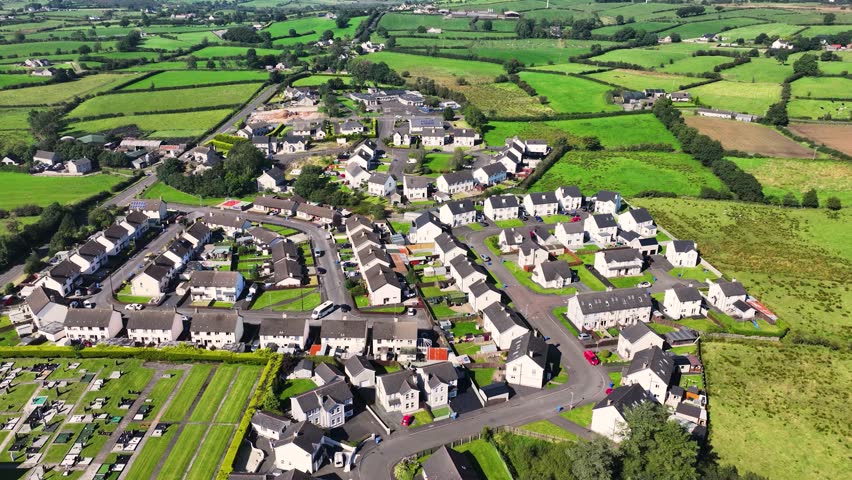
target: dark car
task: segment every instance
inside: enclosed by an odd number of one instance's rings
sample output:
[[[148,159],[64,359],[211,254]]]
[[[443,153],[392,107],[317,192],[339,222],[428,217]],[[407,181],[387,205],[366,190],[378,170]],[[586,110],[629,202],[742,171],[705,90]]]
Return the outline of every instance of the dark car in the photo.
[[[537,222],[543,222],[543,218],[540,216],[536,216],[534,217]]]

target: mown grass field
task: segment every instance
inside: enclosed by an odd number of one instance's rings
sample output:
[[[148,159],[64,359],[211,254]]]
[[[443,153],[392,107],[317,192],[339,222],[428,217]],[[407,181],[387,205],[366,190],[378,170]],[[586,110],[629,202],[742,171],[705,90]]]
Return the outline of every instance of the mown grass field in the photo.
[[[312,75],[305,78],[298,79],[291,84],[295,87],[304,86],[318,86],[327,83],[330,79],[339,78],[344,81],[347,85],[351,80],[351,76],[345,75]]]
[[[794,97],[807,98],[843,98],[852,99],[852,80],[841,77],[803,77],[791,83],[791,93]]]
[[[604,48],[615,44],[614,42],[585,40],[543,39],[528,39],[524,40],[508,39],[506,40],[484,40],[475,42],[467,49],[480,57],[507,60],[514,58],[528,66],[537,65],[543,65],[549,62],[556,63],[569,63],[569,57],[590,52],[593,44],[600,45]]]
[[[733,41],[742,38],[749,42],[753,41],[757,36],[763,33],[770,37],[775,36],[783,38],[788,38],[799,31],[804,30],[806,27],[784,23],[765,23],[731,29],[721,33],[722,40]]]
[[[668,92],[679,90],[681,85],[688,85],[700,81],[696,78],[676,75],[669,75],[661,73],[636,70],[617,69],[588,75],[590,77],[633,90],[641,90],[653,88],[660,88],[664,89]]]
[[[811,188],[816,189],[823,204],[829,196],[835,196],[840,198],[843,205],[852,207],[852,165],[848,162],[843,161],[777,158],[729,158],[745,171],[754,175],[763,186],[763,190],[766,195],[774,195],[780,198],[788,193],[792,193],[801,200],[802,193]]]
[[[412,78],[419,76],[427,77],[448,86],[456,86],[455,79],[463,76],[469,83],[489,83],[498,75],[505,73],[501,65],[489,63],[441,58],[439,62],[429,61],[429,57],[390,52],[379,52],[368,56],[372,62],[386,62],[390,67],[398,72],[408,71]]]
[[[247,52],[250,47],[224,46],[210,46],[194,52],[191,54],[199,59],[220,58],[225,58],[234,57],[245,58]],[[258,56],[269,55],[278,55],[282,52],[281,50],[261,48],[255,48],[256,53]]]
[[[539,96],[546,96],[548,100],[547,105],[556,112],[563,113],[600,112],[620,110],[618,106],[606,102],[605,94],[611,87],[577,77],[560,75],[528,72],[521,72],[519,76],[536,90]]]
[[[792,63],[781,64],[777,60],[770,58],[759,58],[752,58],[749,62],[721,72],[722,77],[727,80],[748,83],[780,83],[793,74]]]
[[[599,70],[601,67],[590,65],[575,63],[560,63],[562,64],[546,65],[538,65],[534,67],[534,70],[555,71],[565,73],[575,73],[579,74],[587,72]]]
[[[159,479],[176,480],[184,478],[184,474],[189,470],[190,463],[195,455],[199,450],[208,428],[208,424],[187,424],[184,428],[173,447],[169,452],[165,462],[160,470]]]
[[[707,47],[699,44],[688,44],[682,43],[662,46],[629,49],[623,49],[611,51],[599,56],[593,57],[590,60],[601,61],[626,62],[632,64],[640,65],[648,68],[664,66],[668,64],[670,60],[675,61],[690,58],[693,52]]]
[[[789,118],[827,119],[844,120],[848,120],[852,119],[852,100],[815,100],[794,98],[789,101],[787,107]]]
[[[229,109],[214,109],[194,112],[144,115],[131,115],[70,123],[66,131],[72,134],[79,134],[104,132],[134,125],[144,132],[148,132],[147,137],[163,139],[170,138],[192,138],[202,134],[230,115],[233,111]]]
[[[192,205],[216,205],[223,202],[226,198],[203,198],[182,192],[174,188],[160,182],[156,182],[147,188],[141,198],[161,198],[165,201],[171,203],[176,203]],[[243,197],[248,201],[254,198],[254,196],[249,197]]]
[[[706,72],[712,72],[717,65],[730,62],[731,58],[723,56],[695,56],[676,61],[673,63],[658,67],[662,71],[672,74],[700,74]]]
[[[268,77],[268,73],[257,71],[221,71],[199,70],[187,70],[185,71],[168,71],[160,73],[124,87],[122,90],[146,90],[152,87],[156,88],[177,87],[185,86],[244,81],[265,81]]]
[[[793,346],[751,342],[747,344],[704,342],[702,348],[713,415],[710,441],[722,464],[731,463],[740,468],[771,478],[823,479],[845,477],[850,451],[848,420],[848,392],[852,391],[852,355],[846,350],[833,351],[822,347]]]
[[[112,186],[122,181],[122,177],[101,174],[81,177],[44,177],[12,172],[0,172],[0,202],[0,208],[9,209],[25,204],[34,204],[46,206],[54,202],[62,204],[73,203],[103,191],[109,191]]]
[[[655,189],[671,192],[681,195],[697,195],[702,185],[717,189],[721,187],[720,181],[706,168],[687,154],[647,152],[570,152],[558,161],[536,182],[530,187],[532,191],[551,191],[563,185],[575,185],[588,194],[604,189],[615,190],[628,197],[632,196],[642,191]]]
[[[197,450],[197,455],[193,461],[188,473],[185,478],[188,480],[207,480],[213,477],[218,469],[222,456],[226,449],[229,441],[234,430],[234,426],[228,425],[212,425],[203,442]]]
[[[234,379],[233,386],[228,390],[227,394],[222,403],[216,418],[216,422],[225,423],[238,423],[244,411],[246,404],[261,370],[261,366],[241,365]]]
[[[230,385],[239,368],[235,365],[224,364],[218,366],[190,417],[190,421],[197,422],[211,422],[230,387]]]
[[[83,96],[105,91],[122,83],[130,81],[138,75],[132,74],[100,74],[87,76],[75,81],[66,83],[31,87],[20,89],[0,91],[0,106],[35,105],[53,105],[71,100],[76,96]]]
[[[466,18],[459,18],[447,19],[440,15],[416,15],[401,13],[388,13],[383,16],[379,24],[390,31],[402,31],[415,32],[418,26],[424,26],[428,28],[439,28],[445,30],[449,30],[470,31],[469,23],[470,19]],[[515,22],[511,20],[493,20],[493,32],[513,32],[515,27]],[[482,32],[486,34],[489,32]]]
[[[763,115],[771,104],[780,100],[781,88],[780,84],[762,83],[744,83],[723,81],[712,83],[689,89],[694,98],[698,97],[701,103],[719,109],[731,110],[744,113]]]
[[[675,24],[667,22],[656,22],[652,21],[650,22],[638,22],[627,25],[610,25],[593,30],[593,34],[604,35],[611,35],[628,26],[636,30],[644,30],[648,32],[664,30],[675,26]]]
[[[162,437],[152,437],[147,439],[145,445],[139,453],[126,477],[129,480],[148,480],[153,477],[153,473],[160,460],[166,454],[171,440],[177,432],[177,428],[173,427],[166,432]]]
[[[14,85],[27,84],[37,84],[47,82],[47,77],[41,77],[24,74],[5,74],[0,76],[0,88],[2,88]]]
[[[199,364],[192,367],[180,387],[178,391],[161,418],[164,422],[179,422],[183,420],[196,397],[203,387],[206,380],[213,366],[206,364]]]
[[[682,24],[669,30],[665,30],[659,34],[662,37],[674,33],[678,33],[685,39],[697,38],[708,33],[718,33],[727,28],[728,29],[760,23],[760,20],[745,18],[728,18],[719,20],[699,21]]]

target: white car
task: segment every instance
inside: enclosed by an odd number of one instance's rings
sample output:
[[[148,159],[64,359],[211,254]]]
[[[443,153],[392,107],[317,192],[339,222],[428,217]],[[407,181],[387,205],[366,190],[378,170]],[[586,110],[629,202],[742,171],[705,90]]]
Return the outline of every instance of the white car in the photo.
[[[141,310],[145,307],[141,304],[137,304],[133,303],[135,304],[129,304],[125,306],[125,310],[130,310],[128,311],[137,310],[135,311]]]
[[[640,288],[647,288],[651,286],[651,283],[646,281],[647,282],[642,282],[637,284],[637,287]]]
[[[413,308],[408,308],[407,310],[407,314],[410,316],[415,316],[416,314],[416,310]]]

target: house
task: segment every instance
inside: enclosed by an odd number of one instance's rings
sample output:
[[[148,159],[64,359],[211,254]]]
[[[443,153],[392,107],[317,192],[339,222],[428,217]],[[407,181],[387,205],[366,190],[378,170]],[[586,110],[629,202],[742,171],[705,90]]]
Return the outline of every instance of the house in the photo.
[[[458,147],[474,147],[476,143],[480,138],[479,134],[474,129],[461,128],[451,129],[450,135],[453,137],[453,144]]]
[[[448,265],[450,270],[450,276],[455,280],[456,284],[461,291],[465,293],[469,293],[471,286],[478,281],[485,281],[487,277],[481,270],[479,266],[470,262],[465,256],[456,256],[450,260]]]
[[[349,135],[360,134],[364,132],[365,128],[363,124],[356,120],[349,119],[340,124],[339,129],[340,134],[345,135]]]
[[[345,379],[341,371],[336,367],[324,362],[320,362],[314,369],[311,379],[316,385],[321,386],[333,383]]]
[[[675,366],[672,356],[665,352],[657,345],[650,348],[635,352],[633,357],[622,379],[622,385],[640,384],[658,403],[665,403],[666,394],[673,377]]]
[[[359,162],[350,162],[345,166],[345,177],[348,185],[352,188],[361,188],[363,184],[371,179],[371,175],[363,168]]]
[[[506,381],[510,384],[540,389],[549,378],[547,361],[548,357],[548,346],[544,339],[529,331],[518,337],[514,338],[511,342],[505,366],[506,376]]]
[[[392,141],[393,145],[399,147],[406,147],[410,146],[412,142],[412,138],[408,131],[404,129],[397,129],[393,131]]]
[[[450,195],[466,192],[473,190],[475,186],[476,182],[472,173],[470,170],[462,170],[462,171],[447,173],[440,175],[436,181],[436,186],[438,191]]]
[[[271,247],[280,242],[285,241],[285,238],[281,236],[277,233],[262,227],[252,227],[247,232],[252,238],[256,248],[261,251],[266,251]]]
[[[455,367],[449,362],[441,362],[431,364],[417,368],[418,384],[424,394],[426,403],[432,409],[447,405],[449,401],[457,396],[457,391],[459,375]]]
[[[70,161],[66,163],[66,167],[69,173],[83,175],[93,171],[92,161],[87,158],[83,157],[83,158]]]
[[[470,285],[468,296],[468,302],[475,311],[481,311],[490,305],[500,302],[502,297],[501,292],[485,281],[478,281]]]
[[[66,337],[72,341],[79,341],[96,343],[102,341],[113,338],[120,332],[123,327],[122,317],[120,312],[108,309],[70,309],[67,313],[64,323]]]
[[[545,140],[541,139],[527,139],[524,143],[526,151],[528,154],[542,157],[547,155],[550,151],[548,144]]]
[[[375,369],[371,363],[366,357],[359,355],[354,355],[344,362],[344,370],[351,386],[362,388],[374,388],[376,384],[376,373]]]
[[[513,195],[496,195],[487,198],[484,203],[483,213],[487,217],[495,221],[519,218],[519,203],[517,198]]]
[[[279,148],[279,143],[278,139],[274,137],[264,136],[256,136],[251,139],[252,145],[263,153],[268,157],[278,152]]]
[[[207,348],[215,348],[220,349],[227,344],[233,344],[239,342],[243,335],[243,319],[239,314],[229,313],[201,312],[193,314],[190,326],[190,333],[192,341],[198,345]]]
[[[52,166],[60,162],[61,160],[60,156],[54,152],[39,150],[37,150],[33,157],[33,163],[38,163],[43,164],[48,166]]]
[[[347,219],[344,224],[347,236],[352,240],[357,235],[363,232],[364,233],[372,234],[375,228],[372,222],[367,218],[361,215],[353,215]],[[376,246],[380,246],[380,244],[377,240]]]
[[[567,262],[560,260],[554,261],[546,261],[539,264],[534,267],[531,279],[540,285],[544,288],[551,288],[558,289],[563,288],[573,282],[573,271],[570,267]]]
[[[681,419],[696,425],[703,426],[707,425],[707,410],[693,403],[679,402],[676,407],[673,416],[677,419]]]
[[[372,196],[381,197],[387,196],[396,191],[396,179],[391,175],[383,173],[373,173],[370,177],[367,184],[368,186],[368,194]]]
[[[157,221],[151,219],[146,215],[140,211],[131,211],[124,219],[124,221],[120,223],[123,227],[128,228],[128,225],[133,231],[133,237],[137,239],[143,236],[149,229],[152,223],[157,223]]]
[[[618,216],[618,222],[623,230],[634,232],[643,237],[655,237],[657,234],[657,227],[649,212],[644,208],[634,208]]]
[[[292,422],[290,419],[267,411],[256,411],[253,415],[250,422],[252,427],[258,436],[272,440],[279,440],[281,435]]]
[[[69,259],[80,267],[81,274],[86,275],[96,272],[107,261],[107,257],[106,247],[100,243],[94,240],[89,240],[74,253]]]
[[[130,237],[130,233],[125,227],[118,224],[114,224],[103,231],[102,235],[96,238],[97,241],[106,247],[108,256],[115,256],[129,244]]]
[[[737,301],[733,303],[729,312],[733,316],[745,320],[750,320],[754,318],[756,311],[754,308],[744,301]]]
[[[498,245],[500,248],[502,253],[509,253],[517,251],[520,247],[520,245],[526,241],[527,237],[518,229],[512,226],[511,228],[503,229],[498,236]]]
[[[221,228],[227,236],[235,237],[245,232],[251,227],[251,223],[249,220],[236,216],[230,214],[210,212],[207,216],[203,217],[203,222],[207,224],[210,228]]]
[[[463,245],[458,242],[450,233],[442,232],[434,237],[434,243],[435,245],[434,252],[442,264],[448,264],[451,260],[457,256],[466,256],[466,251]]]
[[[702,297],[698,289],[690,286],[679,286],[665,290],[663,305],[666,315],[674,319],[679,319],[689,317],[701,316]]]
[[[408,201],[427,200],[429,195],[429,186],[431,183],[431,178],[427,177],[404,175],[403,178],[403,194]]]
[[[131,293],[135,296],[155,298],[161,297],[166,291],[171,278],[172,272],[170,268],[152,263],[147,266],[143,271],[135,276],[131,281]]]
[[[133,199],[129,205],[129,210],[134,211],[140,211],[155,223],[159,223],[166,219],[168,215],[168,207],[166,202],[161,199]]]
[[[635,249],[639,251],[642,256],[649,256],[658,254],[660,249],[659,243],[655,237],[643,237],[633,231],[618,230],[617,240],[627,246]]]
[[[584,223],[584,228],[589,234],[590,240],[602,245],[610,244],[616,241],[618,226],[611,214],[597,214],[588,216]]]
[[[415,244],[430,243],[436,240],[437,237],[443,233],[443,226],[437,218],[430,212],[425,212],[416,218],[412,223],[412,227],[408,234],[409,242]]]
[[[567,212],[574,212],[579,210],[583,203],[583,196],[579,188],[575,186],[564,186],[557,189],[556,188],[555,195],[561,209]]]
[[[341,357],[346,358],[352,355],[358,355],[363,354],[366,348],[367,330],[367,325],[366,321],[358,320],[323,320],[320,335],[321,344],[339,352]]]
[[[554,232],[556,239],[565,247],[574,250],[580,248],[584,245],[585,230],[583,222],[564,222],[556,225]]]
[[[747,292],[743,285],[736,281],[727,281],[723,279],[719,279],[714,283],[710,283],[709,291],[707,296],[711,304],[723,312],[732,312],[735,302],[745,302],[747,298]]]
[[[627,427],[626,412],[645,402],[650,402],[654,399],[638,384],[633,385],[617,387],[593,407],[592,414],[591,430],[616,442],[622,441],[625,437]]]
[[[299,203],[297,206],[295,215],[297,218],[321,224],[330,224],[332,225],[340,223],[340,213],[333,209],[303,203]]]
[[[81,274],[80,266],[68,259],[65,259],[49,270],[47,274],[44,278],[43,286],[47,289],[57,292],[60,296],[65,297],[71,294]]]
[[[598,251],[595,255],[594,268],[604,276],[608,278],[640,275],[644,262],[642,254],[636,249],[630,248],[625,249],[611,250],[606,250]]]
[[[296,201],[289,199],[283,199],[271,196],[263,196],[259,197],[256,197],[253,203],[253,209],[257,210],[264,213],[270,213],[281,214],[285,216],[291,216],[295,215],[298,204]]]
[[[790,50],[794,48],[794,45],[786,41],[779,38],[774,41],[773,42],[770,46],[770,49],[790,49]]]
[[[402,287],[395,271],[384,265],[375,265],[364,272],[368,295],[370,299],[370,304],[374,306],[392,304],[397,304],[402,302]]]
[[[622,199],[620,193],[601,189],[593,198],[594,212],[598,214],[606,214],[615,215],[621,208],[621,203]]]
[[[382,242],[377,234],[371,231],[360,230],[353,234],[349,238],[353,249],[356,253],[361,252],[368,248],[380,250],[382,246]],[[386,264],[388,262],[382,262]]]
[[[530,240],[525,239],[518,248],[518,266],[527,271],[533,270],[538,265],[545,262],[549,259],[549,254],[546,250]]]
[[[236,135],[242,138],[250,139],[256,136],[266,135],[273,131],[275,127],[267,122],[257,121],[248,121],[244,127],[237,131]]]
[[[690,102],[692,101],[691,92],[678,91],[680,92],[673,92],[668,95],[669,98],[673,103]]]
[[[279,439],[271,444],[274,452],[274,464],[275,468],[286,471],[297,471],[312,474],[320,468],[325,457],[323,446],[325,438],[322,430],[309,422],[302,421],[289,425],[281,434]]]
[[[674,267],[694,267],[698,265],[699,261],[699,254],[696,246],[694,242],[689,240],[672,240],[666,250],[665,257]]]
[[[506,180],[507,176],[507,171],[505,166],[501,163],[497,162],[498,163],[492,163],[476,169],[472,173],[474,179],[479,185],[490,186],[497,184]]]
[[[15,155],[10,153],[6,155],[0,160],[0,164],[8,166],[20,166],[23,162]]]
[[[171,243],[163,254],[163,256],[170,258],[174,263],[176,269],[180,269],[188,262],[192,255],[193,251],[192,245],[187,241],[178,238]]]
[[[450,449],[445,446],[441,446],[422,464],[422,474],[424,480],[479,480],[482,478],[474,467],[465,455],[454,450]]]
[[[32,317],[36,327],[40,328],[51,323],[56,323],[63,324],[69,308],[59,300],[54,292],[46,289],[41,286],[37,286],[33,290],[25,299],[25,313]]]
[[[304,350],[308,342],[309,326],[307,319],[273,319],[269,318],[261,321],[259,332],[259,340],[261,348],[269,348],[273,350],[284,351],[299,351]]]
[[[368,246],[355,251],[355,258],[359,266],[359,268],[363,273],[375,266],[379,266],[390,267],[392,262],[386,251],[380,248],[372,246]],[[360,235],[367,236],[367,234],[362,234]]]
[[[374,157],[371,155],[369,155],[363,151],[356,150],[353,154],[349,156],[347,160],[346,159],[347,166],[352,165],[358,165],[363,170],[369,170],[373,165],[374,161]]]
[[[528,214],[534,216],[544,216],[555,215],[558,211],[559,203],[554,192],[533,192],[524,196],[523,203],[525,209]]]
[[[446,130],[442,127],[438,128],[425,128],[420,133],[421,142],[424,147],[440,147],[448,143],[448,135]]]
[[[453,228],[476,222],[476,211],[473,202],[469,200],[459,200],[445,203],[439,208],[439,218],[442,223]]]
[[[181,237],[189,243],[195,250],[199,250],[203,245],[209,241],[211,234],[210,228],[202,222],[196,222],[185,231],[183,233]]]
[[[197,169],[202,171],[210,168],[222,162],[222,159],[212,148],[208,147],[199,146],[194,148],[185,154],[187,158],[191,159],[200,167]]]
[[[512,150],[508,150],[497,157],[496,161],[502,164],[506,168],[507,172],[513,175],[517,173],[521,166],[523,158],[522,153],[517,153]]]
[[[394,321],[392,322],[374,322],[372,330],[372,353],[374,357],[383,360],[405,359],[412,360],[416,360],[417,354],[417,349],[418,329],[416,321]]]
[[[281,139],[281,151],[285,153],[293,153],[302,152],[306,151],[309,143],[309,137],[300,137],[288,135]]]
[[[282,192],[284,189],[285,181],[284,172],[277,167],[274,167],[265,171],[256,179],[257,189],[260,192],[268,191],[275,192]]]
[[[632,325],[640,321],[646,322],[650,319],[652,306],[651,298],[644,289],[637,288],[619,289],[609,291],[585,292],[576,294],[568,300],[567,318],[580,330],[593,331],[620,326]]]
[[[190,281],[190,285],[191,297],[193,301],[205,301],[226,302],[233,303],[237,301],[244,287],[244,280],[243,275],[239,272],[229,271],[202,270],[193,272]]]
[[[128,320],[126,328],[128,337],[135,342],[144,345],[157,345],[178,340],[183,330],[183,323],[182,316],[174,311],[170,310],[165,311],[159,310],[145,310],[143,311],[132,311],[127,313]]]
[[[403,414],[412,413],[420,408],[419,401],[419,393],[416,374],[410,370],[404,369],[397,372],[378,376],[376,378],[376,403],[380,405],[386,412],[399,412]]]
[[[663,348],[664,340],[652,330],[643,322],[638,322],[620,330],[618,338],[617,351],[618,355],[624,360],[632,360],[637,352],[654,347]]]
[[[495,303],[488,306],[482,310],[483,325],[483,329],[490,332],[495,343],[501,350],[505,350],[509,349],[513,340],[529,331],[514,311],[499,303]]]

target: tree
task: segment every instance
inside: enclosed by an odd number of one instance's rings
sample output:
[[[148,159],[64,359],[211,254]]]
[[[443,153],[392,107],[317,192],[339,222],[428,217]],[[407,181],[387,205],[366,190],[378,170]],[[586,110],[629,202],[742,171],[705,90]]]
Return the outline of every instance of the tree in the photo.
[[[423,25],[419,25],[416,29],[416,32],[420,34],[423,34],[427,32],[427,28]]]
[[[782,205],[786,207],[799,207],[800,205],[798,200],[792,192],[787,192],[782,199]]]
[[[11,295],[15,290],[15,285],[11,282],[7,282],[4,286],[3,291],[4,295]]]
[[[216,67],[215,62],[211,59],[209,59],[206,63],[206,68],[210,70],[214,70]],[[272,73],[276,73],[278,72],[274,72]]]
[[[53,142],[59,138],[59,134],[65,127],[64,115],[59,110],[45,110],[39,111],[33,110],[28,113],[27,119],[30,133],[40,142]]]
[[[672,43],[680,43],[682,40],[681,35],[677,33],[673,33],[670,35]]]
[[[193,70],[197,69],[197,59],[195,56],[191,55],[187,57],[186,56],[185,62],[188,69]]]
[[[840,210],[842,208],[841,201],[838,197],[833,196],[828,198],[826,202],[826,206],[829,210],[836,211]]]
[[[755,37],[754,42],[756,44],[763,44],[769,41],[769,36],[765,33],[760,33]]]
[[[91,53],[92,51],[91,47],[85,44],[80,46],[77,50],[80,55],[87,55]]]
[[[367,212],[369,216],[376,220],[383,220],[387,217],[386,212],[383,206],[379,204],[374,204],[369,207]]]
[[[76,224],[73,218],[70,214],[66,213],[56,232],[51,239],[49,246],[52,253],[53,253],[68,249],[73,243],[76,237]]]
[[[129,26],[130,22],[130,21],[128,18],[124,17],[122,17],[119,23],[119,24],[121,27],[125,27]]]
[[[120,39],[117,43],[116,48],[120,51],[125,52],[130,51],[134,51],[139,44],[140,44],[142,40],[141,35],[138,30],[133,30],[125,36]]]
[[[33,274],[39,271],[44,267],[44,263],[39,256],[34,250],[27,259],[24,268],[24,272],[29,275]]]
[[[689,434],[676,422],[668,421],[669,415],[661,405],[651,402],[645,402],[625,413],[629,429],[626,433],[626,438],[621,444],[621,451],[623,455],[622,478],[663,478],[673,480],[692,480],[697,478],[696,466],[699,446],[689,438]]]
[[[493,23],[491,19],[487,19],[483,21],[482,26],[483,30],[487,32],[488,32],[492,31],[493,27]]]
[[[99,207],[90,211],[88,215],[88,223],[99,230],[103,230],[113,223],[115,216],[111,211],[104,207]]]
[[[615,471],[617,458],[617,453],[613,448],[611,443],[608,439],[601,437],[597,437],[592,442],[580,441],[571,448],[567,452],[572,461],[572,465],[571,472],[576,480],[608,480],[617,476]]]
[[[265,392],[263,402],[263,406],[264,410],[275,411],[280,411],[280,401],[279,399],[271,389]]]
[[[790,53],[787,49],[781,49],[776,51],[775,51],[774,55],[777,61],[782,64],[786,62],[789,57]]]
[[[452,121],[455,117],[455,113],[452,107],[446,106],[443,111],[442,114],[444,121]]]
[[[457,147],[454,151],[450,163],[450,168],[455,171],[456,170],[460,170],[464,166],[466,162],[465,155],[465,151],[461,147]]]
[[[506,61],[503,65],[503,69],[510,75],[518,73],[524,66],[524,64],[518,60],[513,58]]]
[[[819,202],[817,193],[815,189],[811,188],[803,194],[801,206],[807,208],[819,208]]]
[[[468,104],[464,109],[463,113],[466,121],[471,127],[475,129],[480,130],[484,127],[487,122],[487,119],[481,110],[477,107],[472,104]]]
[[[342,29],[347,27],[350,21],[350,17],[348,13],[338,13],[336,18],[335,23],[338,29]]]
[[[396,45],[396,39],[394,36],[390,36],[386,39],[385,44],[386,48],[391,49],[395,47]]]
[[[298,36],[298,34],[296,30],[291,28],[290,30],[289,28],[288,35],[290,37],[294,37]]]
[[[230,41],[241,43],[259,43],[263,40],[255,29],[249,26],[239,26],[228,29],[222,36],[223,39]]]
[[[331,30],[324,30],[321,36],[321,41],[326,42],[324,41],[332,40],[334,37],[334,32]]]
[[[826,25],[831,25],[835,22],[836,18],[836,14],[832,13],[825,13],[823,17],[823,24]]]
[[[805,54],[793,63],[793,67],[794,73],[806,76],[815,76],[819,75],[818,60],[816,55],[810,54]]]
[[[8,233],[13,234],[17,234],[21,232],[22,225],[16,214],[12,213],[8,218],[5,223],[6,228]]]
[[[788,125],[789,121],[786,109],[786,106],[784,102],[777,102],[779,103],[772,104],[767,111],[764,121],[770,124],[778,126],[783,126]]]

